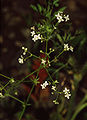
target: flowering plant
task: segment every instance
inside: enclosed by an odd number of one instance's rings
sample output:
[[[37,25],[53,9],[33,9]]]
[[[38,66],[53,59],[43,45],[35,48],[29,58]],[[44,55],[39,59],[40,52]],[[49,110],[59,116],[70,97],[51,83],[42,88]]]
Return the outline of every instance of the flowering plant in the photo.
[[[40,89],[45,90],[43,89],[49,88],[51,92],[51,95],[55,97],[52,101],[54,105],[55,104],[59,104],[63,101],[61,100],[66,98],[69,99],[72,95],[70,91],[70,86],[64,84],[65,81],[63,80],[60,86],[60,82],[58,79],[58,72],[64,68],[66,68],[66,71],[69,66],[72,68],[72,66],[70,66],[69,62],[65,56],[69,53],[70,54],[74,54],[72,53],[74,50],[72,42],[73,37],[70,32],[70,16],[66,14],[65,15],[64,9],[65,11],[65,7],[58,9],[59,10],[55,12],[54,7],[58,8],[59,4],[59,0],[55,0],[51,1],[49,0],[49,2],[47,4],[47,8],[45,8],[39,4],[36,5],[38,6],[31,5],[31,6],[35,11],[40,13],[44,18],[40,20],[40,22],[35,24],[35,26],[31,26],[31,40],[35,46],[35,44],[39,43],[40,48],[39,53],[39,55],[34,54],[30,51],[28,51],[28,48],[23,46],[22,47],[23,52],[18,59],[18,61],[21,65],[24,64],[29,60],[34,58],[33,64],[32,67],[33,72],[29,73],[27,76],[20,80],[16,80],[13,78],[11,78],[1,74],[0,75],[8,79],[9,79],[9,81],[6,85],[0,84],[1,88],[0,86],[1,93],[0,91],[0,98],[4,99],[7,96],[12,98],[16,100],[22,104],[23,108],[21,113],[19,117],[19,120],[21,120],[23,116],[27,106],[31,106],[30,105],[29,101],[31,96],[35,101],[35,95],[32,93],[35,87],[35,92],[36,90],[38,95],[39,88]],[[28,82],[32,81],[32,87],[29,89],[27,98],[24,102],[13,95],[9,93],[14,86],[16,88],[21,84],[25,82],[25,80]],[[16,96],[18,94],[16,90],[15,93]],[[74,89],[74,84],[72,88]],[[2,90],[3,92],[4,90],[4,96],[3,94]]]

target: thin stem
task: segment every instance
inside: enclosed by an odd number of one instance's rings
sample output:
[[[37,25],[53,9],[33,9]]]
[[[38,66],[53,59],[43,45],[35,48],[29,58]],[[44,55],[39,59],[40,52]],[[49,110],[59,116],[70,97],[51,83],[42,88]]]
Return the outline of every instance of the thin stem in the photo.
[[[53,74],[52,72],[52,76],[54,76],[56,72],[60,71],[61,69],[68,65],[68,63],[66,63],[66,64],[57,69]]]
[[[21,103],[24,104],[24,102],[13,96],[9,94],[6,94],[6,96],[8,96],[12,98]]]
[[[47,55],[47,50],[48,40],[46,40],[46,53]]]
[[[21,113],[19,120],[21,120],[23,116],[27,106],[27,102],[28,103],[33,90],[35,86],[35,85],[34,83],[29,94],[25,103],[23,107],[24,107]],[[40,65],[39,69],[37,70],[40,70],[42,66]],[[36,78],[38,77],[39,71],[38,72]]]
[[[7,85],[11,82],[9,81],[6,85],[2,87],[2,91],[6,86],[9,86]]]
[[[63,51],[59,53],[60,54],[55,57],[58,58],[62,53],[63,55],[64,49]],[[55,58],[54,58],[50,63],[54,62]]]
[[[18,83],[16,85],[21,83],[22,82],[27,78],[39,70],[38,68],[37,70],[33,71],[33,72],[22,79],[23,80],[18,81]]]
[[[75,111],[75,112],[72,117],[71,120],[75,120],[76,117],[81,110],[83,110],[86,106],[87,108],[87,103],[86,103],[82,105]]]
[[[87,99],[87,93],[82,100],[80,102],[76,108],[77,110],[83,103],[84,105],[84,103]]]
[[[51,80],[54,81],[51,76],[46,67],[45,68]]]
[[[29,94],[27,98],[26,102],[23,107],[24,107],[20,116],[19,120],[21,120],[23,116],[27,106],[27,104],[29,101],[29,99],[34,88],[35,84],[34,83]]]
[[[6,76],[2,74],[0,74],[0,76],[2,76],[8,79],[12,79],[11,78]]]
[[[24,107],[19,118],[19,120],[21,120],[25,111],[26,107],[24,106],[22,107]]]
[[[41,61],[41,58],[33,54],[28,51],[29,54],[36,58],[40,59]]]

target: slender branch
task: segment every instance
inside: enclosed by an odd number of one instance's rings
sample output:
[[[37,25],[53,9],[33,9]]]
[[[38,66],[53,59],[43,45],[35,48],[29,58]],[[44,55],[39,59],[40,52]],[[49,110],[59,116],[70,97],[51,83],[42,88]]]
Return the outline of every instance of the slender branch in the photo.
[[[2,74],[0,74],[0,76],[2,76],[8,79],[13,79]]]
[[[86,103],[82,105],[75,111],[75,112],[72,117],[71,120],[75,120],[76,117],[81,110],[83,110],[86,106],[87,108],[87,103]]]
[[[8,96],[12,98],[21,103],[24,104],[24,102],[13,96],[9,94],[6,94],[6,96]]]

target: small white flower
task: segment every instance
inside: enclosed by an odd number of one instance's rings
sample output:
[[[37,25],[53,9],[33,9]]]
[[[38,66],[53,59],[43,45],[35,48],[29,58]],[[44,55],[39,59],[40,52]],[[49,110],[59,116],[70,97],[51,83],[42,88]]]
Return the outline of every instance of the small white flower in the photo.
[[[63,89],[64,94],[67,94],[69,91],[70,90],[65,87],[64,91]]]
[[[26,55],[27,51],[27,48],[23,47],[21,48],[24,50],[23,55]]]
[[[40,34],[37,35],[38,39],[41,39]]]
[[[31,39],[35,42],[39,39],[41,39],[40,34],[36,35],[33,36],[35,37]]]
[[[56,91],[56,87],[54,86],[53,85],[51,89],[55,91]]]
[[[35,26],[34,26],[30,28],[32,29],[30,30],[35,30]]]
[[[18,92],[16,90],[14,94],[17,95],[18,95]]]
[[[65,21],[67,22],[69,19],[70,21],[69,16],[70,15],[65,15],[67,16],[64,15]]]
[[[18,59],[18,61],[21,65],[22,64],[24,63],[24,59],[22,55],[21,54],[21,58]]]
[[[58,23],[60,23],[65,20],[61,17],[58,19]]]
[[[49,85],[46,80],[45,83],[41,84],[42,89],[45,89],[47,85]]]
[[[3,98],[6,97],[1,94],[3,93],[0,93],[0,98]]]
[[[68,93],[64,96],[68,99],[70,99],[68,98],[72,95]]]
[[[42,62],[41,62],[44,66],[46,62],[46,61],[47,60],[42,59]]]
[[[35,31],[32,31],[31,34],[31,36],[34,36],[35,35]]]
[[[11,82],[12,83],[16,82],[15,81],[12,77]]]
[[[71,95],[69,89],[68,90],[65,86],[65,89],[63,91],[65,95],[65,96],[68,100]]]
[[[62,14],[64,13],[59,11],[57,15],[55,15],[57,18],[59,24],[61,22],[65,20],[63,19]]]
[[[55,100],[53,100],[53,103],[58,104],[60,103]]]
[[[64,44],[64,51],[69,51],[69,48],[68,44]]]
[[[71,45],[69,49],[73,52],[73,47]]]
[[[24,50],[24,46],[22,46],[23,51]]]

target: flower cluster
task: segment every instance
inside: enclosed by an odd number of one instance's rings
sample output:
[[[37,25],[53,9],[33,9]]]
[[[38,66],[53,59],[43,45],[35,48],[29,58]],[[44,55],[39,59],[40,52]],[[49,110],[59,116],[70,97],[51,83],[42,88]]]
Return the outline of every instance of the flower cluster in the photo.
[[[64,44],[64,51],[69,51],[69,50],[73,52],[73,47],[71,45],[69,48],[68,44]]]
[[[69,89],[68,90],[65,86],[65,90],[64,88],[63,93],[64,93],[66,98],[67,98],[68,100],[71,95]]]
[[[20,56],[22,57],[18,58],[18,62],[21,64],[25,63],[24,62],[24,59],[22,55]]]
[[[34,32],[35,28],[34,25],[32,28],[31,26],[31,30],[34,30],[32,31],[31,31],[31,35],[33,38],[31,39],[35,42],[40,39],[41,39],[41,38],[40,34],[37,34],[36,36],[35,30]]]
[[[69,19],[69,15],[63,15],[63,12],[61,11],[59,11],[57,15],[54,15],[57,17],[58,23],[60,23],[65,20],[66,23]]]
[[[41,84],[42,89],[45,89],[47,85],[49,85],[47,81],[44,82],[46,83]]]
[[[22,50],[24,50],[23,54],[19,59],[18,57],[18,62],[21,64],[25,63],[24,62],[24,57],[23,57],[24,54],[25,56],[28,50],[26,49],[28,48],[22,47]]]
[[[22,46],[22,50],[24,50],[23,55],[26,55],[27,51],[27,48],[23,47]]]

